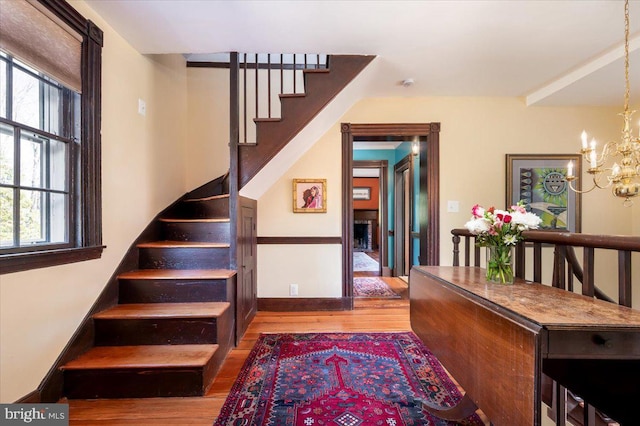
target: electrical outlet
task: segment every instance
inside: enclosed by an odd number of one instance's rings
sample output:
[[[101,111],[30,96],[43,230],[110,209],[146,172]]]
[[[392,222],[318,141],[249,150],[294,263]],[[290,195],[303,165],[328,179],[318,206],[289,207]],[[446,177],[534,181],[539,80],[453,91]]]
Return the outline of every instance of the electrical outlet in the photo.
[[[296,284],[290,284],[290,291],[289,289],[290,296],[297,296],[298,294],[298,285]]]

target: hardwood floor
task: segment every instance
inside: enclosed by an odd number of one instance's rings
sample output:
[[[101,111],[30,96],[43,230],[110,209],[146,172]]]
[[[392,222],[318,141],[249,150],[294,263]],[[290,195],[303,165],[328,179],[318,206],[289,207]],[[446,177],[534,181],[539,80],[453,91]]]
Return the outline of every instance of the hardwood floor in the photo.
[[[307,312],[258,312],[239,345],[231,351],[205,397],[102,400],[70,400],[70,424],[87,426],[98,425],[211,425],[217,416],[245,360],[256,341],[260,333],[311,332],[326,332],[330,331],[357,332],[410,331],[408,289],[405,283],[396,278],[384,278],[385,281],[403,296],[401,299],[373,300],[359,299],[353,311]]]

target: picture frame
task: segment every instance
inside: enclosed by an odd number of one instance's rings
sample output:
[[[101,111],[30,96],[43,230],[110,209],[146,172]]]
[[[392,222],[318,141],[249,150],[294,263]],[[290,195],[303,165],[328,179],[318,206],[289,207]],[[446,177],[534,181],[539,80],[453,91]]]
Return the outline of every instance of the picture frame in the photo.
[[[293,179],[293,213],[326,213],[327,209],[326,197],[327,195],[327,188],[326,179]]]
[[[371,187],[353,187],[353,200],[370,200],[371,198]]]
[[[573,176],[582,177],[581,161],[582,157],[578,154],[506,154],[506,207],[516,204],[520,200],[524,201],[526,210],[536,214],[543,220],[539,229],[560,232],[581,232],[581,194],[571,189],[566,179],[569,162],[573,162]],[[581,189],[579,183],[581,179],[576,179],[572,184],[577,191]]]

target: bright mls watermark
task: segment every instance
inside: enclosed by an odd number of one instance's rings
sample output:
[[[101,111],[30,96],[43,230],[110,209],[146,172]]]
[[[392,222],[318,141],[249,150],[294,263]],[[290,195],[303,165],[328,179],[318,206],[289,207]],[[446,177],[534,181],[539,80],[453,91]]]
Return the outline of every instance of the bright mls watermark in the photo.
[[[23,425],[27,424],[31,425],[50,426],[69,426],[69,404],[0,404],[0,425]]]

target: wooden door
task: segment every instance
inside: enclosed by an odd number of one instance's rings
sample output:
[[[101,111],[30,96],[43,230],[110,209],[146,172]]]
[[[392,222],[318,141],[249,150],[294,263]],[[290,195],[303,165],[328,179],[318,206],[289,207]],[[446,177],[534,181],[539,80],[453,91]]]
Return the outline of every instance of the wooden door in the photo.
[[[240,341],[250,323],[254,317],[257,311],[256,246],[257,239],[256,232],[256,200],[241,198],[240,203],[238,227],[238,260],[236,322],[236,343]]]

